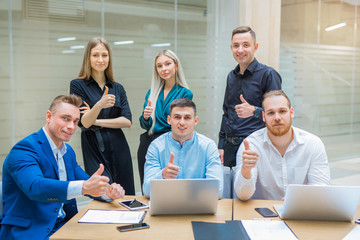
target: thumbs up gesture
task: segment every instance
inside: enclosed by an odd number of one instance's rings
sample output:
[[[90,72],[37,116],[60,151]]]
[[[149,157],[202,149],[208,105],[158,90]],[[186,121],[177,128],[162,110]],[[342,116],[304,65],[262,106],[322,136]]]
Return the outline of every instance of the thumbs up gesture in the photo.
[[[109,177],[100,175],[103,173],[104,169],[104,165],[100,164],[99,168],[88,180],[84,181],[82,190],[82,194],[85,195],[90,195],[94,197],[98,197],[105,193],[109,185]]]
[[[109,90],[107,86],[105,86],[105,90],[103,95],[99,101],[98,100],[97,104],[101,109],[106,108],[113,107],[115,103],[116,97],[115,99],[115,95],[111,94],[108,94]]]
[[[240,96],[241,104],[239,104],[235,106],[235,110],[239,118],[246,118],[250,117],[254,115],[255,108],[254,106],[249,104],[244,98],[242,94]]]
[[[148,104],[145,108],[143,114],[144,119],[147,120],[148,120],[151,115],[153,111],[153,107],[151,105],[151,101],[152,100],[148,99]]]
[[[171,154],[170,159],[166,167],[163,169],[162,174],[163,178],[166,179],[176,179],[177,176],[179,172],[180,167],[175,165],[174,164],[174,155],[171,151]]]
[[[249,144],[247,140],[245,139],[243,142],[245,149],[242,154],[242,166],[241,171],[243,176],[248,179],[251,178],[251,169],[256,166],[256,164],[258,160],[258,154],[254,151],[250,150]]]

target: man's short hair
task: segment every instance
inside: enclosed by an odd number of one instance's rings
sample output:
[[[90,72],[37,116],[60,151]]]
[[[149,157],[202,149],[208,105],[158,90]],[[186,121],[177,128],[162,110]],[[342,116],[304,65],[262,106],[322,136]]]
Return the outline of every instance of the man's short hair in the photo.
[[[172,109],[175,107],[192,107],[194,111],[194,115],[196,116],[196,107],[195,103],[191,100],[186,98],[178,98],[180,99],[176,99],[171,102],[170,107],[170,114],[171,116]]]
[[[262,106],[263,110],[265,110],[264,107],[264,103],[267,97],[268,98],[274,96],[283,96],[287,101],[289,109],[290,107],[291,109],[291,104],[290,100],[283,90],[272,90],[268,92],[263,95],[263,99]]]
[[[67,103],[73,105],[77,107],[80,107],[82,103],[82,99],[79,97],[73,94],[68,94],[70,95],[60,95],[54,98],[54,99],[51,104],[49,108],[49,109],[52,113],[60,103]]]
[[[242,26],[235,28],[232,32],[232,39],[235,34],[244,33],[245,33],[249,32],[251,36],[254,41],[254,45],[256,42],[256,35],[254,31],[248,26]]]

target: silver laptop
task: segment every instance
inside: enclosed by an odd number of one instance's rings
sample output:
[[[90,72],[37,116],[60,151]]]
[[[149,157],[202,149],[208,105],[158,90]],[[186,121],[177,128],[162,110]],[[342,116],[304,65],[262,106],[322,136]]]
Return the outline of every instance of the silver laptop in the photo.
[[[282,220],[314,220],[337,221],[352,221],[358,207],[360,199],[360,186],[331,186],[309,185],[289,185],[287,188],[283,205],[273,205]]]
[[[150,215],[173,214],[215,214],[217,210],[217,205],[219,197],[219,181],[216,179],[165,179],[160,180],[156,179],[151,181],[150,205],[149,209]]]

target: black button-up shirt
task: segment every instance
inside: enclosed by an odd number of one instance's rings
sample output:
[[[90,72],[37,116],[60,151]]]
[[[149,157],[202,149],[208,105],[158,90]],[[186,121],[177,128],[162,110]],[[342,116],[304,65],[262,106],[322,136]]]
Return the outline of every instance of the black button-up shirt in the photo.
[[[222,119],[221,127],[219,135],[219,149],[223,149],[223,145],[226,135],[230,137],[246,137],[255,131],[264,127],[265,125],[262,119],[262,115],[256,117],[254,116],[246,118],[239,118],[235,110],[235,105],[241,104],[240,95],[243,94],[244,99],[250,104],[261,109],[262,105],[263,95],[270,90],[280,90],[282,81],[281,77],[278,72],[272,68],[260,63],[255,59],[250,64],[243,74],[240,74],[240,67],[238,64],[235,69],[230,72],[227,78],[227,84],[224,98],[223,109],[224,113]]]

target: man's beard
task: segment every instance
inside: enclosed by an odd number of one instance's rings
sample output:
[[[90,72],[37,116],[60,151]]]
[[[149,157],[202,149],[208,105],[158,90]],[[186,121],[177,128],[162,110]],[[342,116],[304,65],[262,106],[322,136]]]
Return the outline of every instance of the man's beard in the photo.
[[[290,121],[289,124],[286,124],[286,123],[280,128],[276,128],[267,124],[267,122],[265,122],[267,128],[270,133],[275,136],[282,136],[286,134],[291,128],[292,123],[292,119],[290,117]],[[282,122],[280,121],[276,121],[275,124],[278,123]]]

